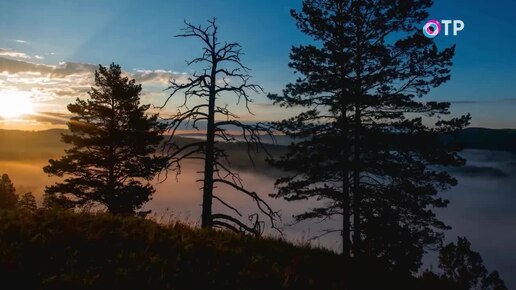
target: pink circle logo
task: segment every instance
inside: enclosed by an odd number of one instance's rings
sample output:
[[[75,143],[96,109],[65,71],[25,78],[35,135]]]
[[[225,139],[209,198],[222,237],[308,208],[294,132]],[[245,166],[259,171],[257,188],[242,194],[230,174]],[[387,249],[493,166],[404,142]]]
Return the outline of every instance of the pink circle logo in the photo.
[[[430,38],[434,38],[435,37],[440,33],[441,29],[441,25],[439,21],[435,20],[429,20],[423,27],[423,33],[426,37]]]

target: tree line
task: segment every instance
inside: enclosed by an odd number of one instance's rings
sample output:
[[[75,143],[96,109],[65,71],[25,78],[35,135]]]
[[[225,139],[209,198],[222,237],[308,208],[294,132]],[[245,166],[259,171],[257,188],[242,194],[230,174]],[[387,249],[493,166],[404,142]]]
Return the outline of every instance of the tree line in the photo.
[[[304,0],[300,10],[290,11],[298,28],[313,40],[309,44],[292,47],[289,66],[299,77],[287,85],[281,94],[267,94],[268,98],[278,107],[302,109],[299,114],[277,122],[245,124],[225,105],[220,104],[220,96],[234,96],[235,102],[249,109],[253,94],[263,93],[265,89],[251,81],[250,70],[242,61],[239,43],[220,41],[215,18],[205,26],[188,23],[177,37],[194,39],[201,44],[200,55],[187,63],[197,70],[185,81],[172,79],[160,109],[167,108],[170,99],[179,97],[184,100],[173,115],[164,117],[147,113],[149,106],[140,104],[141,86],[124,75],[119,65],[100,66],[95,73],[95,84],[86,100],[78,99],[67,107],[72,115],[68,124],[69,132],[62,135],[62,142],[72,145],[59,160],[51,159],[43,171],[66,179],[45,189],[46,203],[67,209],[101,206],[111,213],[123,215],[145,215],[141,208],[152,196],[154,189],[150,182],[160,172],[181,172],[181,164],[190,159],[203,161],[201,227],[206,228],[223,228],[260,236],[266,223],[276,230],[280,215],[257,193],[246,188],[241,177],[231,167],[227,152],[219,146],[221,142],[233,142],[243,138],[250,152],[268,150],[261,140],[266,135],[285,134],[293,140],[283,156],[268,155],[267,162],[285,173],[275,182],[276,190],[271,196],[292,201],[320,199],[321,205],[295,216],[295,221],[341,219],[341,226],[321,234],[341,233],[342,241],[342,257],[375,257],[388,263],[392,268],[415,272],[421,267],[423,254],[429,249],[441,249],[447,225],[436,217],[432,209],[445,207],[449,203],[438,194],[456,185],[458,181],[447,172],[447,168],[464,165],[465,161],[459,154],[460,144],[440,142],[442,134],[453,135],[468,126],[471,116],[450,117],[450,102],[425,101],[423,97],[449,80],[455,46],[439,49],[432,39],[426,38],[420,31],[420,25],[427,17],[433,1],[321,0]],[[256,214],[246,217],[219,192],[213,191],[218,185],[225,186],[247,197],[256,207]],[[203,133],[205,138],[185,144],[177,141],[177,131],[186,124]],[[234,214],[213,212],[213,203],[218,203]],[[458,244],[470,249],[462,239]],[[451,260],[444,252],[443,260]]]
[[[13,183],[7,174],[2,174],[0,180],[0,210],[11,210],[15,209],[27,212],[32,212],[37,209],[37,205],[36,200],[34,196],[31,192],[27,192],[20,195],[16,193],[16,189]]]

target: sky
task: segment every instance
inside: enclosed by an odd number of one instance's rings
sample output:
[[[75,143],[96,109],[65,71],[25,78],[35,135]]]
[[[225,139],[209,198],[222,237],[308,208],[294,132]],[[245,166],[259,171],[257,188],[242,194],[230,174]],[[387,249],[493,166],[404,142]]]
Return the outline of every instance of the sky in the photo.
[[[174,37],[184,25],[183,20],[196,24],[206,24],[206,20],[216,17],[222,40],[241,43],[244,53],[243,62],[252,69],[253,80],[264,88],[266,92],[279,93],[285,85],[296,77],[288,67],[288,56],[292,46],[309,43],[310,39],[299,31],[289,13],[290,8],[300,8],[300,0],[225,0],[211,1],[203,0],[143,1],[119,0],[105,1],[96,0],[88,1],[12,1],[0,0],[0,111],[4,116],[0,121],[0,128],[37,130],[62,126],[66,116],[66,105],[78,97],[85,98],[92,83],[92,72],[98,64],[118,63],[131,76],[144,85],[143,102],[160,106],[168,95],[164,90],[170,78],[185,78],[194,71],[184,62],[200,53],[200,45],[195,40]],[[429,19],[457,19],[465,22],[465,28],[456,36],[439,35],[435,39],[440,49],[456,43],[457,47],[450,81],[431,92],[425,99],[452,102],[452,111],[457,115],[469,112],[473,115],[472,126],[494,128],[516,128],[516,32],[512,24],[516,1],[510,0],[434,0],[435,4],[431,9]],[[271,105],[265,94],[253,95],[252,116],[242,107],[234,109],[245,120],[277,120],[288,116],[293,112]],[[37,114],[20,118],[5,118],[14,110],[1,108],[3,99],[29,100]],[[174,109],[173,103],[161,113],[165,115]],[[235,100],[226,97],[225,102],[233,106]],[[18,101],[20,107],[27,102]]]

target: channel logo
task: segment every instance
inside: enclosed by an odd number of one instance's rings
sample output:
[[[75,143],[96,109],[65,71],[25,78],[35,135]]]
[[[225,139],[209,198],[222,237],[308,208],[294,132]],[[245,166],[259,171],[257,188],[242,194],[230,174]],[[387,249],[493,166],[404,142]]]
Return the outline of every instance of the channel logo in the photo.
[[[449,27],[452,23],[453,31],[453,36],[457,36],[459,32],[463,30],[465,26],[464,22],[461,20],[441,20],[440,22],[437,20],[429,20],[423,27],[422,31],[425,36],[429,38],[433,38],[440,34],[444,29],[444,35],[447,36],[449,35]]]

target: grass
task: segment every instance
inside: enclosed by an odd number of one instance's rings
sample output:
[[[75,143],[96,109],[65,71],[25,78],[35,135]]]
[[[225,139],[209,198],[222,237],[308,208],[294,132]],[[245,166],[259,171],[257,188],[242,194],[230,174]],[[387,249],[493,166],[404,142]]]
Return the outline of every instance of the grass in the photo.
[[[76,213],[38,210],[34,213],[0,211],[0,278],[5,286],[12,282],[22,288],[35,289],[233,289],[437,289],[407,274],[391,272],[375,261],[357,263],[349,260],[344,261],[340,256],[327,250],[298,246],[279,240],[247,237],[229,232],[203,230],[175,222],[165,225],[141,218],[123,218],[106,214]]]

